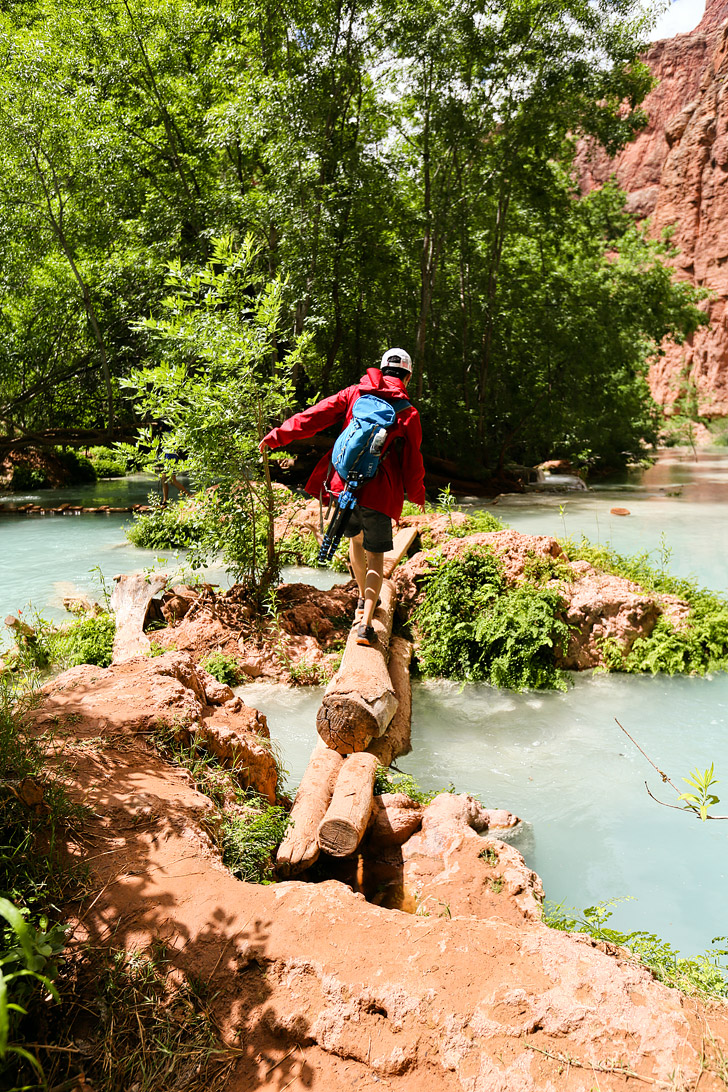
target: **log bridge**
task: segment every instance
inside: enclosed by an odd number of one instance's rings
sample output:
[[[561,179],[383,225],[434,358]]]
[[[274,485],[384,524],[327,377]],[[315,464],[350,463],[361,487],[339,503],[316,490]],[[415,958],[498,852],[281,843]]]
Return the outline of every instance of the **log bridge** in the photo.
[[[372,812],[374,783],[377,766],[389,766],[397,757],[410,751],[411,693],[409,670],[412,653],[412,643],[400,637],[391,637],[396,597],[391,575],[416,538],[416,528],[399,530],[391,550],[385,557],[384,578],[373,625],[377,639],[375,647],[357,645],[355,630],[350,633],[340,668],[327,687],[317,717],[318,740],[300,784],[291,813],[291,823],[278,851],[276,863],[278,875],[285,878],[301,874],[317,860],[321,851],[338,858],[354,854],[364,835]]]

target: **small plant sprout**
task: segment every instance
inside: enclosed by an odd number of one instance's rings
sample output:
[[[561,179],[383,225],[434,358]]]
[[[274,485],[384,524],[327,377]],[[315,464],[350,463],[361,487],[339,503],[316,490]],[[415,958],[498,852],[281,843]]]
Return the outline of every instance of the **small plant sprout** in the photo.
[[[694,788],[696,792],[684,792],[678,795],[678,799],[685,801],[683,806],[685,810],[689,810],[699,815],[702,821],[706,821],[709,816],[708,809],[719,803],[719,797],[709,791],[712,786],[720,783],[713,777],[715,764],[711,763],[710,767],[702,772],[698,769],[693,770],[690,777],[681,779],[687,784]]]
[[[453,530],[452,510],[456,503],[456,499],[452,493],[449,482],[438,494],[438,507],[447,514],[451,531]]]
[[[663,530],[660,536],[660,543],[658,549],[660,560],[660,570],[663,577],[666,575],[673,553],[672,547],[668,546],[665,535]]]
[[[564,537],[566,537],[566,523],[565,518],[566,508],[565,504],[561,503],[558,508],[560,517],[562,522]]]

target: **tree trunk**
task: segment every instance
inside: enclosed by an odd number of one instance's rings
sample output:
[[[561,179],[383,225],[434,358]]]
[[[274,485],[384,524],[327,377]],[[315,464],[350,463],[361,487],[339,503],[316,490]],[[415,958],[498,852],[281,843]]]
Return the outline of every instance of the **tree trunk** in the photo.
[[[151,646],[149,640],[143,632],[143,628],[150,602],[156,593],[164,587],[168,579],[166,574],[154,574],[148,581],[144,573],[134,573],[115,577],[116,585],[111,595],[110,604],[116,616],[116,631],[114,640],[112,664],[117,664],[125,662],[134,656],[148,653]]]
[[[297,875],[312,865],[319,856],[320,850],[317,839],[318,828],[325,815],[333,794],[336,781],[344,760],[342,756],[324,745],[322,741],[318,741],[298,789],[290,817],[292,822],[278,850],[277,857],[277,873],[284,878]]]
[[[344,754],[365,750],[371,739],[381,736],[389,725],[397,707],[397,702],[387,668],[387,657],[395,604],[394,587],[389,577],[416,537],[416,528],[402,528],[395,537],[392,550],[385,555],[384,574],[379,606],[374,614],[373,625],[377,639],[375,647],[357,645],[355,629],[350,633],[340,668],[329,684],[317,716],[317,730],[326,745]]]
[[[331,856],[345,857],[350,855],[356,850],[366,831],[373,805],[373,788],[376,771],[379,764],[376,756],[365,753],[358,753],[349,756],[344,762],[339,773],[331,802],[325,815],[318,828],[318,841],[320,848]]]

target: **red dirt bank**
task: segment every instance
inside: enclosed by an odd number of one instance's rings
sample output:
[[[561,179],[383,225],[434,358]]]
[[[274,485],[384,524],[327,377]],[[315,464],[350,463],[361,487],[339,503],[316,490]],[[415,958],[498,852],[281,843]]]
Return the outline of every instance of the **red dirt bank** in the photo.
[[[227,1086],[230,1092],[388,1088],[400,1092],[532,1092],[543,1089],[612,1091],[639,1085],[706,1092],[723,1088],[712,1061],[728,1036],[725,1006],[711,1010],[657,983],[624,953],[549,929],[537,919],[541,885],[514,848],[493,837],[482,842],[474,830],[513,821],[502,813],[488,813],[468,797],[440,797],[426,810],[421,830],[409,836],[400,850],[404,881],[419,887],[427,917],[374,906],[341,882],[285,882],[266,887],[241,883],[223,868],[213,837],[217,814],[208,798],[195,791],[188,773],[165,762],[147,739],[160,722],[203,726],[224,693],[210,694],[187,656],[170,654],[109,669],[75,668],[48,685],[33,723],[54,734],[54,755],[66,765],[73,795],[93,809],[84,831],[91,891],[76,926],[74,941],[135,951],[161,940],[174,967],[208,984],[226,1041],[241,1051]],[[239,712],[249,727],[254,727],[254,711]]]

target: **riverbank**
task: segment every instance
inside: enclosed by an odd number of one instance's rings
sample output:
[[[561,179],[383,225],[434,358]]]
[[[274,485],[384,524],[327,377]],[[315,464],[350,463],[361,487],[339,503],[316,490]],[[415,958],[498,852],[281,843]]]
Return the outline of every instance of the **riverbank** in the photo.
[[[67,853],[89,870],[71,916],[74,989],[64,1035],[56,1045],[86,1067],[91,1084],[104,1056],[83,1009],[98,1010],[106,1041],[117,1043],[113,1063],[129,1072],[161,1063],[144,1044],[146,1022],[155,1015],[146,1004],[140,1033],[109,1041],[111,1020],[127,1027],[128,994],[107,997],[101,1009],[87,960],[103,966],[114,951],[119,983],[130,952],[140,953],[124,972],[158,982],[173,1006],[191,997],[184,1010],[191,1031],[195,1012],[207,1014],[217,1055],[199,1055],[195,1077],[184,1086],[236,1090],[371,1087],[384,1083],[398,1092],[511,1092],[535,1092],[554,1083],[569,1090],[597,1087],[614,1092],[641,1083],[713,1092],[725,1087],[726,1012],[660,984],[622,948],[550,929],[540,921],[541,884],[500,830],[516,820],[464,796],[440,796],[419,811],[395,856],[404,875],[411,862],[419,879],[411,903],[392,910],[376,904],[381,887],[361,882],[367,870],[367,842],[347,886],[317,874],[308,882],[280,882],[268,887],[242,882],[226,868],[224,826],[238,806],[226,800],[225,782],[185,756],[183,738],[194,725],[242,782],[275,796],[265,719],[196,669],[190,653],[172,651],[151,659],[142,657],[109,669],[77,667],[45,686],[42,701],[27,720],[74,803],[88,810],[67,841]],[[379,809],[403,807],[404,800],[379,796]],[[166,1068],[164,1088],[179,1080],[180,1069]],[[58,1054],[39,1054],[61,1076]],[[169,739],[177,738],[183,749],[169,752]]]

